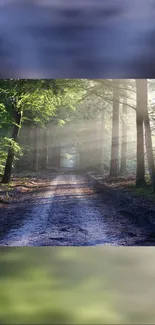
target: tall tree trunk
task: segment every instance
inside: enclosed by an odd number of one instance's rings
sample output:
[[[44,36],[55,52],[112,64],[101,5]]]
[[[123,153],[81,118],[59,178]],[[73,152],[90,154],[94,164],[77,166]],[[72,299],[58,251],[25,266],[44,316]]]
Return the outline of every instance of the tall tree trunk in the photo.
[[[141,82],[143,83],[143,96],[144,110],[143,115],[145,131],[145,143],[147,156],[149,171],[152,182],[153,188],[154,193],[155,191],[155,169],[153,153],[152,143],[151,130],[149,117],[148,110],[148,83],[147,79],[143,79]]]
[[[3,177],[2,182],[6,184],[10,182],[11,178],[13,162],[15,154],[15,151],[12,145],[10,145],[8,151],[8,153],[5,168]],[[14,123],[12,133],[12,139],[17,142],[18,137],[21,123],[22,112],[19,109],[18,111],[15,107],[14,112]]]
[[[126,169],[127,165],[126,167],[127,155],[127,127],[125,119],[127,114],[127,108],[126,103],[127,105],[127,100],[125,97],[123,100],[122,114],[123,112],[122,121],[122,135],[121,152],[121,159],[120,174],[124,174],[126,173]]]
[[[112,177],[116,177],[118,176],[119,168],[119,94],[118,90],[115,86],[115,82],[114,81],[113,96],[113,107],[112,126],[112,138],[111,153],[110,172],[110,176]]]
[[[145,184],[145,173],[144,154],[144,142],[143,123],[143,116],[145,103],[144,90],[144,84],[142,79],[136,79],[136,87],[137,99],[136,116],[137,136],[137,161],[136,180],[136,186],[139,187],[144,186]]]

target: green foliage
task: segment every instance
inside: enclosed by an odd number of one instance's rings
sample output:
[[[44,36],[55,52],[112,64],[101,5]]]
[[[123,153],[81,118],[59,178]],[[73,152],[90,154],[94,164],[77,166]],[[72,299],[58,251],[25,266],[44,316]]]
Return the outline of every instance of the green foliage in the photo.
[[[69,120],[76,108],[77,103],[81,100],[82,96],[85,91],[82,87],[83,83],[83,80],[60,79],[56,80],[53,79],[49,80],[26,80],[0,79],[0,130],[3,130],[0,134],[4,141],[1,140],[0,149],[1,154],[0,163],[0,171],[2,172],[4,168],[6,157],[6,151],[9,146],[15,151],[15,159],[21,154],[21,150],[18,144],[10,138],[12,126],[15,124],[14,115],[15,110],[20,110],[22,113],[22,121],[20,128],[24,125],[44,127],[49,123],[54,126],[63,127]]]
[[[7,156],[7,152],[6,150],[7,144],[9,139],[1,137],[0,138],[0,175],[2,175],[4,170],[6,160]]]
[[[20,157],[22,154],[22,150],[17,142],[10,138],[4,137],[0,137],[0,175],[2,175],[4,170],[6,160],[7,156],[8,148],[10,147],[14,150],[15,154],[15,160],[19,159],[19,155]]]
[[[70,127],[72,142],[76,145],[81,145],[86,139],[88,133],[93,134],[95,123],[99,129],[101,126],[100,122],[103,115],[104,121],[104,162],[109,165],[110,159],[112,120],[113,88],[116,88],[119,93],[121,123],[124,120],[128,128],[128,138],[131,138],[131,153],[135,147],[133,136],[132,138],[131,135],[136,128],[135,123],[135,99],[136,95],[135,90],[135,80],[114,79],[60,79],[38,80],[24,79],[26,80],[0,79],[0,136],[4,138],[11,138],[11,132],[14,121],[14,111],[18,110],[22,111],[22,119],[21,128],[24,126],[34,128],[38,126],[41,128],[49,128],[51,132],[53,141],[57,139],[60,134],[65,137],[68,133]],[[6,155],[6,146],[0,144],[1,156],[0,160],[1,170],[5,163]],[[152,130],[155,116],[154,102],[149,103],[152,126]],[[128,101],[127,106],[128,110],[126,115],[121,112],[122,103],[125,97]],[[136,166],[128,156],[130,161],[127,169],[135,172]],[[149,80],[149,90],[153,92],[155,83],[154,80]],[[15,153],[15,157],[19,156],[20,152],[19,145],[14,144]],[[29,148],[24,147],[25,151]]]

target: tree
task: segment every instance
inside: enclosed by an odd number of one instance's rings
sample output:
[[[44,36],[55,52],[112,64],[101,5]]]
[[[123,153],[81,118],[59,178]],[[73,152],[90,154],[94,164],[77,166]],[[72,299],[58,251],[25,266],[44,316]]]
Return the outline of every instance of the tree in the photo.
[[[71,111],[75,110],[75,104],[78,102],[85,90],[82,89],[83,80],[60,80],[62,79],[54,80],[55,79],[47,80],[20,80],[4,79],[0,81],[0,93],[2,98],[2,102],[9,116],[10,120],[7,121],[11,130],[11,124],[13,125],[12,132],[10,136],[8,148],[8,153],[2,182],[6,183],[10,181],[13,164],[16,152],[19,132],[19,128],[26,124],[29,127],[35,126],[35,138],[34,153],[36,156],[34,159],[35,170],[45,167],[47,158],[47,148],[38,149],[38,143],[39,139],[46,140],[46,134],[44,138],[41,136],[42,130],[40,129],[46,128],[46,123],[50,122],[53,125],[58,125],[61,127],[65,124],[69,117]],[[43,159],[46,153],[45,160]],[[39,131],[40,135],[37,135]],[[37,129],[39,128],[41,132]]]
[[[104,169],[104,147],[105,143],[104,145],[105,139],[104,140],[105,134],[105,110],[103,106],[103,109],[101,111],[101,128],[100,133],[101,131],[100,138],[100,168],[101,170]]]
[[[136,186],[139,187],[144,186],[145,184],[145,173],[144,154],[144,138],[143,121],[144,111],[146,103],[146,99],[145,98],[146,94],[144,91],[144,81],[141,79],[136,79],[136,90],[137,96],[136,117],[137,137],[137,160],[136,179]]]
[[[145,131],[145,143],[147,156],[148,164],[151,180],[152,180],[153,190],[155,193],[155,170],[153,153],[152,142],[151,129],[150,125],[150,121],[148,111],[148,83],[147,79],[142,79],[141,81],[141,85],[143,88],[143,104],[144,106],[143,111],[143,115]]]
[[[45,120],[49,115],[53,114],[54,107],[52,105],[49,110],[49,106],[43,107],[44,98],[48,97],[49,93],[46,88],[46,83],[44,84],[39,80],[28,80],[30,81],[24,80],[5,80],[0,84],[1,90],[5,94],[5,98],[10,102],[10,106],[6,108],[9,109],[13,124],[12,135],[8,149],[8,152],[2,183],[9,183],[11,179],[12,168],[13,166],[13,161],[15,156],[15,152],[16,144],[18,140],[19,130],[21,128],[22,118],[23,115],[23,121],[26,116],[25,113],[27,112],[31,113],[31,119],[34,114],[34,122],[36,117],[36,121],[39,123],[40,119]],[[51,103],[50,99],[49,97],[48,104]],[[37,117],[35,115],[37,109]]]
[[[120,170],[120,174],[124,174],[126,173],[127,157],[127,127],[126,123],[127,109],[126,102],[127,104],[127,99],[125,98],[123,98],[122,113],[122,128],[121,151],[121,155]]]
[[[21,125],[22,111],[17,109],[18,108],[14,107],[14,121],[15,121],[13,126],[12,135],[12,141],[10,141],[6,163],[3,177],[2,182],[3,183],[9,183],[11,179],[12,167],[15,154],[15,142],[17,142],[17,140],[19,133],[20,127]]]
[[[117,177],[119,172],[119,91],[116,86],[118,85],[118,83],[117,81],[113,81],[113,103],[112,122],[112,136],[111,153],[110,172],[110,176],[113,177]]]

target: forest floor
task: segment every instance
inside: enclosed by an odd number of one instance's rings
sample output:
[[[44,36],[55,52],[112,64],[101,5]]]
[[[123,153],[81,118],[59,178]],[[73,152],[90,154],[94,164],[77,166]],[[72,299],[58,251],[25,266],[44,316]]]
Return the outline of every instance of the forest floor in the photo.
[[[61,174],[55,173],[45,174],[26,176],[28,175],[20,175],[20,177],[14,177],[9,185],[0,185],[0,246],[11,246],[96,246],[100,245],[129,246],[141,246],[155,245],[155,198],[149,187],[145,190],[135,190],[134,183],[134,179],[129,179],[121,178],[116,181],[103,176],[98,173],[79,174],[63,173]]]

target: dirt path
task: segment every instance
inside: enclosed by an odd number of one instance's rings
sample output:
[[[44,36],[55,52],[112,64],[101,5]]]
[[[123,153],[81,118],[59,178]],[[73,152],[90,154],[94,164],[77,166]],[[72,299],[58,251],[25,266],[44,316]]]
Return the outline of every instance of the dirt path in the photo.
[[[146,227],[135,223],[132,218],[129,223],[126,217],[118,213],[111,197],[100,193],[96,193],[88,184],[87,178],[77,175],[60,175],[55,177],[50,183],[49,187],[42,193],[35,197],[35,200],[28,199],[25,204],[15,211],[12,210],[11,218],[12,222],[12,227],[7,231],[2,231],[0,239],[0,245],[19,246],[67,246],[110,245],[135,245],[138,239],[144,241],[146,233]],[[13,223],[14,218],[18,220]]]

